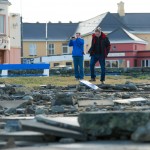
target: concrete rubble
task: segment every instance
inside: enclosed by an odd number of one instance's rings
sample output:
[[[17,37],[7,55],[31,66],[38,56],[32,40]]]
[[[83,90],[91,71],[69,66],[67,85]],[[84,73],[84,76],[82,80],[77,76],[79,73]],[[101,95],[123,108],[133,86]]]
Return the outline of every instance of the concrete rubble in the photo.
[[[1,83],[0,86],[0,148],[27,147],[25,146],[35,145],[39,143],[43,144],[48,142],[69,143],[103,140],[105,139],[110,140],[114,139],[119,140],[129,140],[139,142],[150,142],[150,83],[144,83],[138,84],[130,82],[123,84],[114,85],[106,84],[102,85],[100,84],[92,87],[83,82],[76,85],[71,85],[64,87],[50,85],[42,85],[33,89],[28,88],[22,85]]]

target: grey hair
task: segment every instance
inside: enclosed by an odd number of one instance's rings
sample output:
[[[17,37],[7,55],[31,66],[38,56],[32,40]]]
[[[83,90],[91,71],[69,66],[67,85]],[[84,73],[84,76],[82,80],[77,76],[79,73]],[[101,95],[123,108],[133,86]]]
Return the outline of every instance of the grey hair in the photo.
[[[101,27],[97,27],[95,30],[95,32],[101,32],[102,31]]]

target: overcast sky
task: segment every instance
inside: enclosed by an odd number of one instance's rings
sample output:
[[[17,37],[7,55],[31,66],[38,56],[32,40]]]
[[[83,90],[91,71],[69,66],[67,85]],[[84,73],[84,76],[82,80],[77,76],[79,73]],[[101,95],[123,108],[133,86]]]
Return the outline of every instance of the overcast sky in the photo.
[[[121,1],[119,0],[9,0],[12,4],[10,7],[10,11],[14,13],[22,13],[23,18],[23,22],[47,22],[51,21],[52,22],[59,22],[57,21],[66,22],[70,22],[68,21],[76,22],[83,21],[91,18],[106,12],[117,12],[117,3]],[[150,0],[122,0],[125,4],[125,12],[150,12]]]

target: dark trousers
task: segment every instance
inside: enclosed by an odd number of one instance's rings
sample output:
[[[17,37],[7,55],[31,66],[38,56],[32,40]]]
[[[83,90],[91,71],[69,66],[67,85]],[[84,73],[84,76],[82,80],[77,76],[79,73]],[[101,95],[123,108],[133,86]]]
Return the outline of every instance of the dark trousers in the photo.
[[[83,79],[84,78],[84,74],[83,61],[84,60],[83,56],[73,56],[74,67],[75,77],[77,79]]]
[[[99,61],[101,68],[101,77],[100,81],[105,81],[105,57],[100,55],[95,55],[91,56],[90,64],[91,78],[96,78],[95,71],[95,65],[97,62],[98,61]]]

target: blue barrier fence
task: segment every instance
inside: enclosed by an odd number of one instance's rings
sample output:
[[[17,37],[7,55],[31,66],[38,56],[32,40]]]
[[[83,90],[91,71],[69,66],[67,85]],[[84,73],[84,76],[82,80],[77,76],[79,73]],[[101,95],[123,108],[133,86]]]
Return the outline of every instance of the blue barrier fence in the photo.
[[[44,70],[43,75],[44,76],[49,76],[49,74],[50,64],[1,64],[0,66],[0,70],[2,70],[1,76],[8,76],[8,70],[41,70],[39,69]]]

